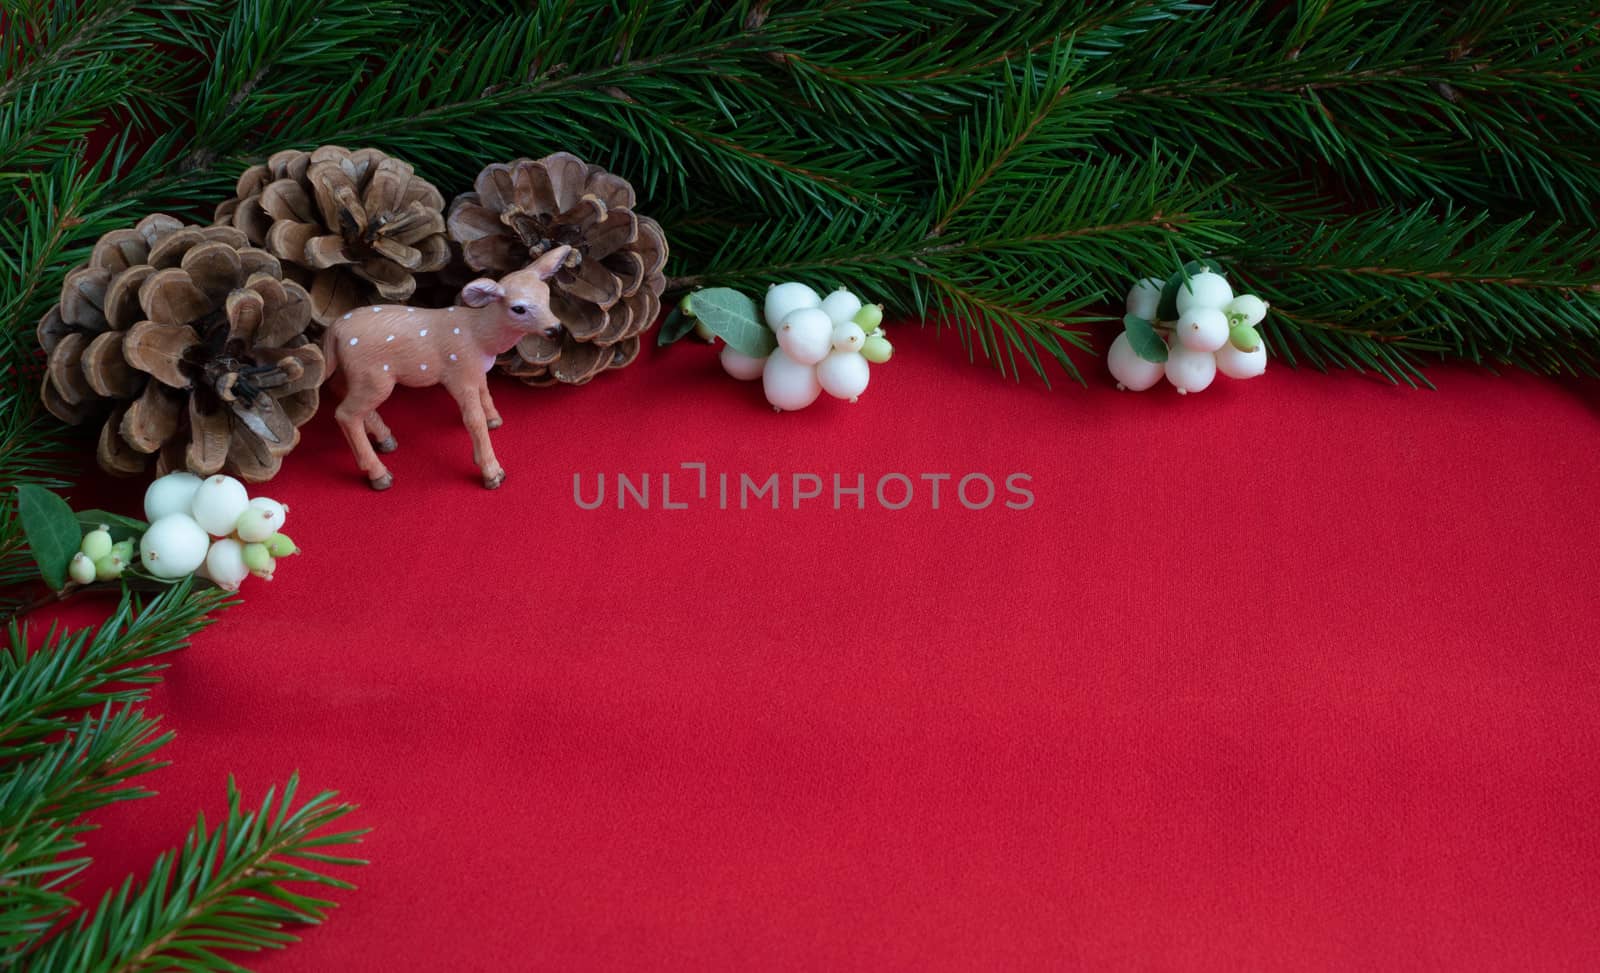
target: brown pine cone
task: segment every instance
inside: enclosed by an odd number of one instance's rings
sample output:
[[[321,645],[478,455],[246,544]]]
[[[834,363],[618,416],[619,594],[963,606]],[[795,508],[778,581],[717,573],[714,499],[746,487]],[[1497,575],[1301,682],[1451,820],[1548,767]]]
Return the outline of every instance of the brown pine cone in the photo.
[[[310,299],[301,285],[283,279],[278,259],[249,245],[243,233],[228,226],[185,226],[173,217],[152,214],[132,229],[109,232],[97,242],[89,263],[66,275],[61,300],[39,321],[38,338],[49,359],[41,396],[47,409],[65,422],[78,424],[111,410],[98,438],[97,459],[105,471],[123,476],[143,473],[154,454],[157,474],[186,469],[202,476],[224,471],[250,481],[270,480],[299,438],[298,428],[315,413],[325,367],[320,349],[304,334],[310,322]]]
[[[442,195],[407,163],[370,148],[352,152],[337,146],[324,146],[312,152],[282,151],[244,172],[236,186],[236,197],[218,205],[214,222],[238,227],[254,246],[263,246],[285,263],[285,273],[309,290],[315,322],[325,326],[354,307],[380,299],[387,302],[406,302],[416,289],[415,275],[442,269],[451,259],[444,223]]]
[[[460,243],[466,264],[474,270],[495,277],[521,269],[555,246],[573,246],[567,265],[550,281],[551,309],[565,327],[557,339],[531,334],[498,361],[502,370],[532,385],[583,384],[605,369],[625,366],[638,357],[641,333],[653,323],[659,311],[668,247],[660,226],[651,219],[634,213],[635,193],[628,181],[562,151],[542,159],[490,165],[477,176],[475,191],[455,198],[447,221],[451,238]]]

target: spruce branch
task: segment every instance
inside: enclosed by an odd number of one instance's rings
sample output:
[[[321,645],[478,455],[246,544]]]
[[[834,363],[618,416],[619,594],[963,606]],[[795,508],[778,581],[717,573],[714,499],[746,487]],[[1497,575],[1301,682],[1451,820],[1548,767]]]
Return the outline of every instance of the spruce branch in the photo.
[[[1359,364],[1392,376],[1415,372],[1422,357],[1455,356],[1477,363],[1506,363],[1537,370],[1593,374],[1600,361],[1600,284],[1592,267],[1600,254],[1600,232],[1554,224],[1534,231],[1530,216],[1495,225],[1486,214],[1470,216],[1416,209],[1307,225],[1276,214],[1276,230],[1265,230],[1228,253],[1239,261],[1239,274],[1274,306],[1275,318],[1267,332],[1275,347],[1291,358],[1295,352],[1313,364]]]
[[[77,725],[31,758],[0,764],[0,966],[14,960],[76,904],[68,892],[68,884],[91,863],[81,854],[81,835],[94,827],[83,816],[110,803],[147,796],[151,793],[128,782],[163,765],[152,759],[153,753],[172,739],[172,733],[159,733],[156,721],[125,707],[114,709],[108,705],[95,715],[84,716]]]
[[[0,655],[0,762],[21,758],[46,748],[48,737],[65,731],[73,724],[68,713],[90,707],[141,701],[164,667],[156,658],[184,647],[194,634],[211,623],[208,615],[230,603],[227,595],[220,591],[193,592],[189,582],[182,582],[146,601],[125,593],[107,620],[96,629],[68,632],[52,627],[39,648],[30,652],[27,631],[14,619],[8,627],[8,645]]]
[[[324,792],[297,804],[299,781],[297,773],[284,785],[281,797],[271,788],[258,808],[244,810],[239,792],[230,778],[225,819],[213,830],[200,816],[181,848],[161,854],[142,883],[136,887],[131,876],[116,891],[108,891],[95,909],[39,946],[27,958],[35,967],[70,973],[123,973],[156,968],[243,970],[221,952],[278,949],[299,939],[287,927],[320,924],[335,903],[297,890],[306,886],[348,890],[354,886],[327,873],[325,866],[356,866],[366,862],[329,851],[357,843],[366,830],[329,830],[356,808],[336,801],[335,792]]]

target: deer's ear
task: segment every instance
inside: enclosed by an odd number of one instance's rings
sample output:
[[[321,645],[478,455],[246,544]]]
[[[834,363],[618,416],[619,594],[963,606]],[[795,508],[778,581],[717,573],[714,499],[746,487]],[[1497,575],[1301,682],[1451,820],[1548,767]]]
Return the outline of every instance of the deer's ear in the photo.
[[[500,284],[487,278],[481,278],[468,283],[462,291],[461,298],[466,305],[473,307],[483,307],[504,297],[504,290]]]
[[[534,270],[540,280],[547,280],[560,270],[571,250],[570,245],[563,245],[544,253],[529,269]]]

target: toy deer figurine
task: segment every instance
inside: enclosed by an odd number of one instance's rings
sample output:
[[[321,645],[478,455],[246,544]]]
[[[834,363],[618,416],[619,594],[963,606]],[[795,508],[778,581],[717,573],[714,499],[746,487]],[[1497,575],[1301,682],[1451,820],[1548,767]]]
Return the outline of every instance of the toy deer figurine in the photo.
[[[488,431],[502,425],[487,388],[487,374],[498,355],[510,349],[527,333],[558,334],[562,324],[550,312],[547,280],[560,269],[571,248],[563,245],[544,254],[534,263],[499,280],[478,279],[467,284],[460,295],[465,306],[431,309],[392,305],[365,306],[344,315],[327,329],[322,348],[330,370],[337,366],[345,373],[348,389],[335,414],[360,466],[374,489],[383,490],[392,486],[392,477],[376,453],[394,450],[396,440],[376,411],[398,384],[416,387],[443,384],[456,399],[472,439],[474,462],[480,467],[485,488],[498,488],[506,475],[493,453]]]

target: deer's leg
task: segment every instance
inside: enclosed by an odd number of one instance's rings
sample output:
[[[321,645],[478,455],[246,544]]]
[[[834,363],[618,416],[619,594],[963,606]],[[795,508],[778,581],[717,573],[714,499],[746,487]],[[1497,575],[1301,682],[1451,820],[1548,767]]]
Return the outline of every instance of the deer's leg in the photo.
[[[481,403],[486,419],[487,428],[491,430],[500,428],[503,422],[495,407],[490,394],[487,382],[484,382],[480,394]]]
[[[464,422],[472,438],[474,462],[480,467],[485,487],[491,489],[497,488],[503,481],[506,472],[499,465],[492,449],[486,417],[482,402],[482,377],[478,382],[451,389],[461,409]]]
[[[336,408],[336,418],[356,458],[359,467],[366,474],[373,489],[383,490],[392,485],[392,476],[378,457],[367,435],[365,419],[371,412],[372,406],[365,403],[370,400],[348,397]]]
[[[365,417],[364,424],[366,433],[374,443],[377,451],[381,453],[393,452],[397,447],[397,442],[392,432],[383,421],[375,409]]]

